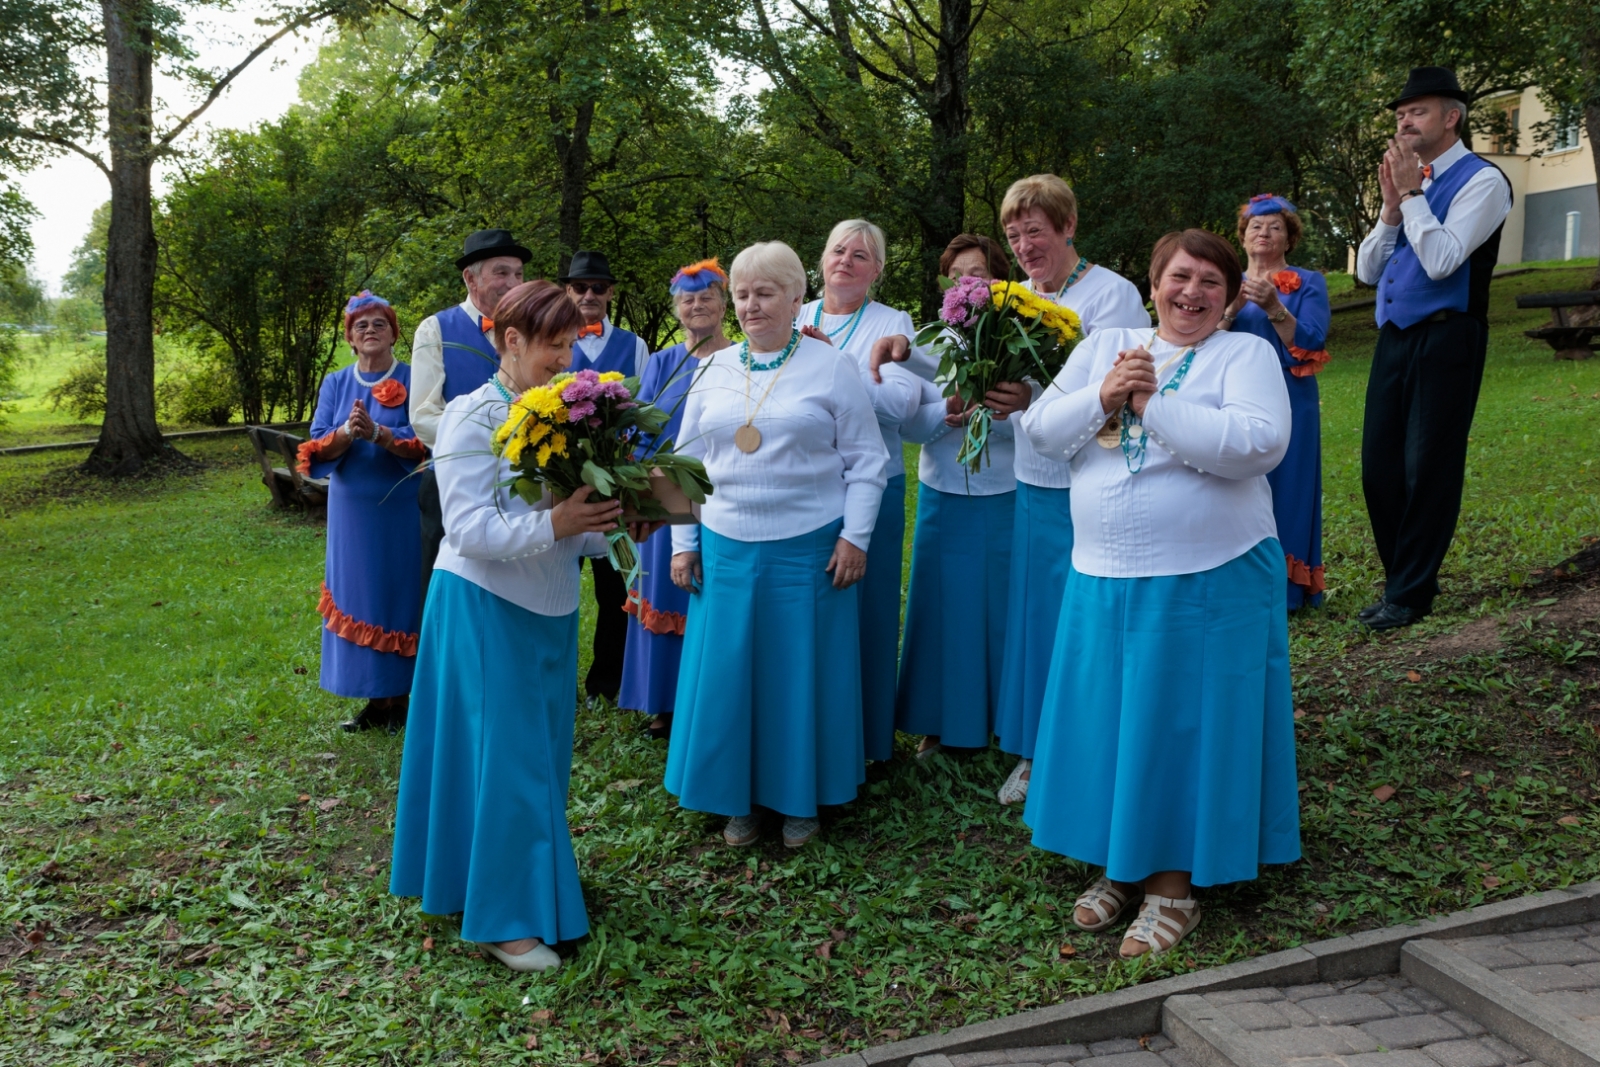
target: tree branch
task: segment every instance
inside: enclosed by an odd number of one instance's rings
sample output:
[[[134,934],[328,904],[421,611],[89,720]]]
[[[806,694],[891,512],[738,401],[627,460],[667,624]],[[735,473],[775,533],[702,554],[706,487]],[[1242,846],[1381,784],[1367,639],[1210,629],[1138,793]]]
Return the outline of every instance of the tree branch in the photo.
[[[111,173],[109,168],[98,155],[63,137],[24,130],[20,130],[15,133],[23,139],[54,145],[78,154],[92,162],[110,181]]]

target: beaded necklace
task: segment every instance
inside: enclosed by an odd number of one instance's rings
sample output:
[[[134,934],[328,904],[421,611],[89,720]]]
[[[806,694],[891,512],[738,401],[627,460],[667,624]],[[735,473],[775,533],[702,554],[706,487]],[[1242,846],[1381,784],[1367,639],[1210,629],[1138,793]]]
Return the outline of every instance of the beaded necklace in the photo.
[[[747,372],[756,371],[764,371],[780,368],[790,357],[797,347],[801,336],[798,330],[794,330],[788,343],[777,357],[764,363],[754,362],[751,355],[748,341],[741,342],[739,357],[741,363]]]
[[[840,333],[845,333],[844,341],[836,342],[836,347],[843,351],[847,347],[861,321],[867,306],[871,303],[871,299],[864,299],[862,303],[850,317],[844,325],[840,326],[838,330],[830,332],[821,326],[824,300],[817,301],[812,325],[824,331],[832,342]]]
[[[498,375],[491,378],[502,398],[509,404],[514,403],[515,397],[501,381]]]
[[[394,374],[399,362],[391,357],[391,363],[387,370],[376,379],[369,382],[361,376],[359,366],[353,364],[351,368],[354,379],[360,386],[370,389],[389,379]]]
[[[1145,462],[1149,438],[1142,425],[1142,416],[1134,413],[1130,404],[1125,404],[1122,414],[1119,443],[1130,475],[1139,473]],[[1158,396],[1177,392],[1191,368],[1198,345],[1175,354],[1157,370],[1157,376],[1175,361],[1182,359],[1171,379],[1159,389]],[[1153,333],[1151,343],[1156,339]]]
[[[799,330],[792,330],[790,340],[777,358],[764,364],[754,363],[751,357],[748,339],[741,344],[740,360],[745,369],[746,386],[745,399],[746,418],[744,424],[737,429],[734,436],[735,445],[742,453],[751,454],[758,450],[762,442],[760,431],[753,426],[753,420],[770,395],[782,374],[790,357],[797,348],[802,335]],[[752,372],[770,370],[777,369],[761,397],[752,407]]]
[[[1048,295],[1041,293],[1037,294],[1042,298],[1049,300],[1054,303],[1060,304],[1066,293],[1092,265],[1089,261],[1080,256],[1078,264],[1070,273],[1062,285],[1054,294]]]

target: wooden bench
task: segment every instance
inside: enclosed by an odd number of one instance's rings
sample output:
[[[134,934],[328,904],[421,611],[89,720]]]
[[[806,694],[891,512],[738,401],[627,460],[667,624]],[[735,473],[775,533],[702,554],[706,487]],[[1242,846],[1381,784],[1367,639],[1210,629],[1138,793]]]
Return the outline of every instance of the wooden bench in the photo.
[[[270,492],[275,505],[285,508],[301,508],[315,515],[325,513],[329,479],[308,477],[298,470],[298,448],[304,439],[293,434],[260,426],[250,426],[247,432],[262,470],[262,480]],[[283,461],[283,466],[275,465],[275,460]]]
[[[1567,309],[1600,306],[1600,290],[1579,291],[1538,293],[1518,296],[1516,302],[1519,309],[1545,308],[1551,309],[1551,323],[1547,326],[1525,332],[1526,337],[1547,342],[1555,351],[1555,360],[1587,360],[1600,342],[1600,315],[1591,323],[1573,323]]]

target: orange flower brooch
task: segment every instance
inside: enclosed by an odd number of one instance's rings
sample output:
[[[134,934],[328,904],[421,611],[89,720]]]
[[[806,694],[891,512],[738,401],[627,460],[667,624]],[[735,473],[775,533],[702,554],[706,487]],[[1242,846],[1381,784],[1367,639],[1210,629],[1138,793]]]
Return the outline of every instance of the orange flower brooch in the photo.
[[[392,378],[379,383],[372,388],[372,397],[384,406],[390,408],[397,407],[406,402],[408,394],[404,384]]]

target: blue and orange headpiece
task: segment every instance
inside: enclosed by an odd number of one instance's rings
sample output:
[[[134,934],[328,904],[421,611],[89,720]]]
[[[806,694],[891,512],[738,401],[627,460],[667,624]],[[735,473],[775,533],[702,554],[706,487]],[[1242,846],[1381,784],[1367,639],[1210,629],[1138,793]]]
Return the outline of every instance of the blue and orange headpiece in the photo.
[[[1299,214],[1294,204],[1283,197],[1268,193],[1263,193],[1251,197],[1248,203],[1242,208],[1241,217],[1248,217],[1279,213]]]
[[[712,257],[681,268],[673,277],[669,284],[669,293],[677,295],[702,291],[716,285],[726,288],[728,284],[728,276],[720,267],[717,259]]]
[[[351,315],[371,307],[389,307],[390,303],[385,299],[374,294],[369,290],[362,290],[361,292],[350,298],[344,310],[346,315]]]

